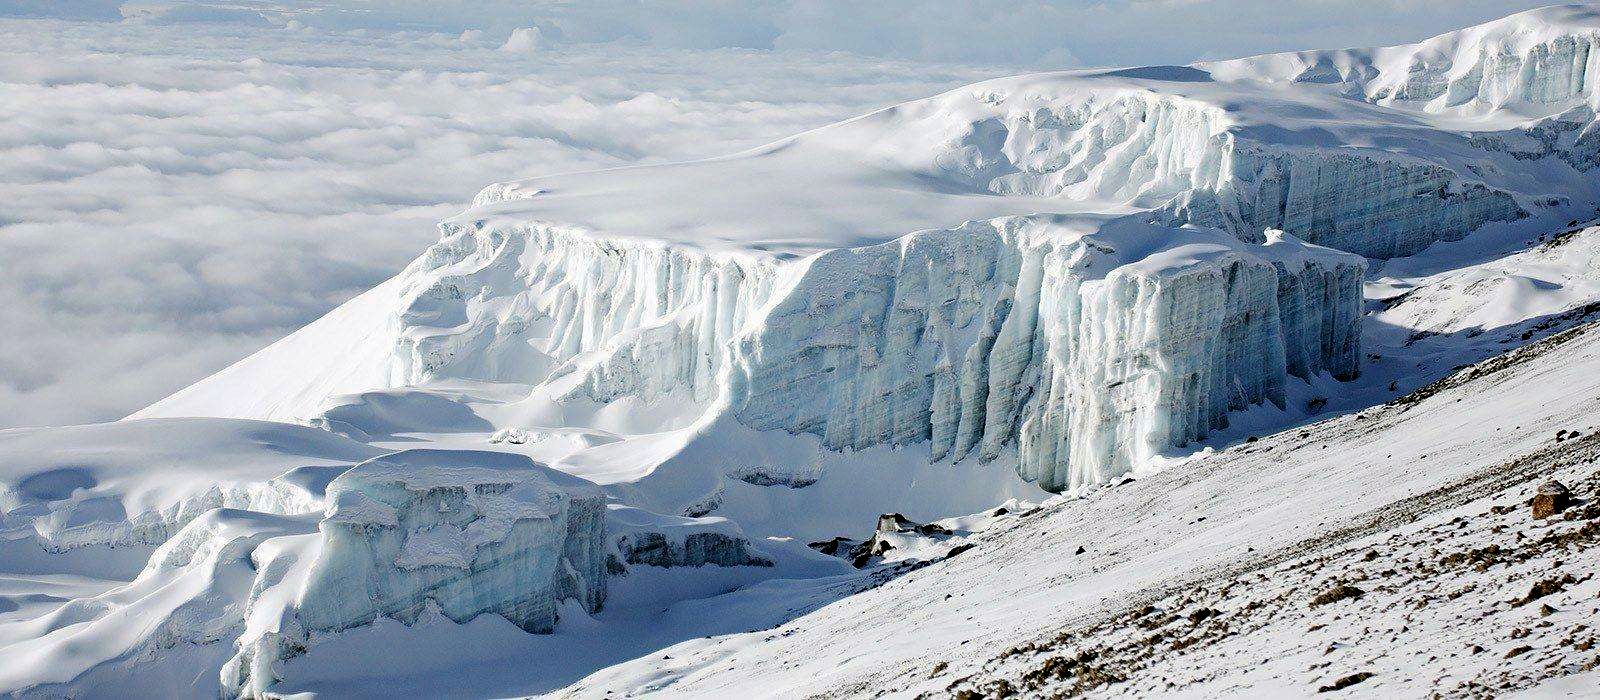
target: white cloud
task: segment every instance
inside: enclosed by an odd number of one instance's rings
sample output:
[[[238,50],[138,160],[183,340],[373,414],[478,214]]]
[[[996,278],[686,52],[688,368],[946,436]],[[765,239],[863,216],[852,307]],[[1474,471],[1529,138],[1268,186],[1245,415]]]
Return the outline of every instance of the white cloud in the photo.
[[[508,39],[501,45],[500,50],[506,53],[528,53],[538,50],[544,42],[538,27],[515,28]]]
[[[499,53],[495,43],[462,43],[454,35],[298,32],[223,24],[133,24],[0,20],[0,343],[0,426],[111,420],[141,407],[280,337],[397,271],[435,237],[433,222],[453,213],[490,181],[561,171],[720,154],[982,77],[986,71],[841,56],[574,46],[520,57]]]

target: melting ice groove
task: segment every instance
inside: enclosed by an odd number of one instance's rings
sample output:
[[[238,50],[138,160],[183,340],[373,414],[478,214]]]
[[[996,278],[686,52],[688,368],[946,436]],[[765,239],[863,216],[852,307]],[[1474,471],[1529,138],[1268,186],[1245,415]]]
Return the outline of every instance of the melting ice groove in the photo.
[[[550,637],[538,650],[575,650],[566,669],[542,663],[493,693],[556,690],[600,669],[691,638],[778,625],[885,579],[804,547],[898,510],[923,521],[1075,495],[1156,471],[1207,446],[1369,404],[1579,319],[1592,301],[1594,235],[1574,227],[1559,253],[1520,252],[1529,240],[1600,212],[1600,12],[1571,5],[1531,12],[1402,47],[1278,54],[1186,66],[1048,73],[992,80],[848,120],[736,155],[683,163],[557,175],[487,186],[406,271],[272,346],[116,424],[0,432],[0,491],[7,575],[91,573],[105,583],[69,601],[1,612],[0,662],[0,692],[96,694],[115,686],[257,697],[289,688],[347,687],[318,660],[356,653],[363,633],[389,625],[501,635],[485,617]],[[945,521],[965,538],[983,528],[959,518]]]

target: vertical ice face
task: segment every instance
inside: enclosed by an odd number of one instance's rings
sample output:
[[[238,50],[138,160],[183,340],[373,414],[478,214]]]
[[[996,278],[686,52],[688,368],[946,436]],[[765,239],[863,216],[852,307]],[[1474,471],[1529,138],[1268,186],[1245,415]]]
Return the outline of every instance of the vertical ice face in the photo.
[[[994,116],[966,127],[964,134],[944,146],[934,160],[935,171],[997,193],[1119,202],[1155,201],[1195,187],[1215,187],[1222,175],[1221,136],[1232,123],[1224,111],[1201,101],[1140,90],[1092,90],[1065,99],[1035,100],[1026,95],[996,92],[986,96]]]
[[[339,630],[386,616],[410,623],[430,600],[447,616],[460,622],[485,612],[495,613],[530,631],[549,632],[555,623],[555,605],[565,591],[576,596],[586,609],[597,610],[604,598],[603,557],[603,500],[597,491],[572,484],[557,486],[559,475],[519,455],[467,451],[411,450],[365,462],[337,478],[328,488],[329,505],[321,525],[322,552],[300,599],[298,618],[310,630]]]
[[[606,541],[604,497],[587,482],[543,467],[518,454],[454,450],[409,450],[370,460],[348,470],[329,485],[319,541],[264,567],[252,593],[249,628],[241,639],[239,654],[223,669],[223,686],[239,694],[258,695],[277,680],[273,665],[304,652],[313,634],[349,629],[387,616],[410,625],[429,607],[459,623],[483,614],[497,614],[529,632],[548,633],[555,628],[560,601],[575,600],[584,610],[597,611],[606,599]]]
[[[1429,111],[1465,110],[1485,111],[1522,103],[1545,104],[1595,96],[1596,80],[1600,80],[1600,32],[1576,33],[1544,33],[1487,26],[1461,32],[1465,39],[1454,46],[1442,45],[1437,52],[1419,51],[1406,58],[1404,74],[1394,71],[1371,90],[1372,99],[1389,103],[1422,102]]]
[[[1196,223],[1226,226],[1248,240],[1258,240],[1266,229],[1282,230],[1311,242],[1377,259],[1413,255],[1437,241],[1459,240],[1489,222],[1514,220],[1527,215],[1510,194],[1464,180],[1461,174],[1436,165],[1373,154],[1280,151],[1241,143],[1230,150],[1231,176],[1216,193],[1226,207],[1218,220],[1198,216],[1188,219]]]
[[[602,240],[568,227],[545,225],[490,225],[446,223],[443,238],[408,268],[407,305],[396,318],[402,331],[397,352],[404,365],[405,384],[441,377],[536,382],[551,378],[551,373],[585,369],[580,392],[601,402],[626,394],[653,395],[686,386],[702,401],[713,393],[725,343],[769,295],[774,271],[770,259],[711,254],[643,242]],[[598,364],[567,364],[572,359],[604,348],[608,351]]]
[[[1087,90],[1046,101],[1023,89],[1012,93],[992,93],[986,106],[996,116],[955,129],[956,136],[938,147],[930,168],[933,173],[1000,194],[1117,202],[1159,207],[1178,215],[1177,221],[1224,228],[1245,240],[1259,241],[1265,229],[1283,230],[1306,241],[1377,259],[1412,255],[1438,240],[1458,240],[1489,222],[1514,220],[1527,215],[1512,195],[1479,182],[1476,176],[1423,160],[1372,150],[1313,148],[1265,141],[1222,108],[1196,99],[1146,92]]]
[[[1149,226],[1131,220],[1085,221],[1056,217],[1021,217],[915,234],[892,244],[827,253],[813,260],[795,287],[774,305],[764,325],[740,341],[730,403],[738,419],[753,427],[815,434],[832,450],[930,442],[933,459],[995,459],[1014,446],[1020,475],[1052,491],[1100,483],[1169,448],[1185,445],[1228,423],[1226,413],[1269,401],[1282,407],[1287,377],[1353,377],[1358,367],[1358,325],[1362,263],[1359,258],[1279,238],[1264,246],[1249,245],[1217,232]]]
[[[642,565],[658,567],[741,566],[771,567],[775,564],[754,547],[736,523],[721,517],[692,518],[657,514],[629,506],[611,505],[608,515],[607,530],[612,542],[614,560],[607,562],[608,570],[617,575],[627,575],[630,565]]]

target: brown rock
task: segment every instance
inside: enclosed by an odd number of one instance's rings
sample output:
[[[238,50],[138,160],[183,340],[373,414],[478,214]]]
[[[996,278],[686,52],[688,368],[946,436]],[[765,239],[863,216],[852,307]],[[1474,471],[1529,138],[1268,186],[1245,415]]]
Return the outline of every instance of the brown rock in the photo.
[[[1360,598],[1365,594],[1364,590],[1350,585],[1341,583],[1319,594],[1311,599],[1309,605],[1314,608],[1348,599]]]
[[[1541,519],[1553,516],[1565,510],[1570,504],[1570,492],[1566,486],[1555,480],[1550,480],[1539,486],[1538,490],[1531,502],[1532,518]]]

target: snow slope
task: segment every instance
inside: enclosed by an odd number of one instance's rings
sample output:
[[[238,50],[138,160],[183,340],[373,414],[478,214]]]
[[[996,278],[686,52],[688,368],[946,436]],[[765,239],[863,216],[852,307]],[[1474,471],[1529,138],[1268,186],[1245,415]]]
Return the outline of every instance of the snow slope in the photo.
[[[998,679],[1026,689],[1022,676],[1050,658],[1097,650],[1100,679],[1079,688],[1096,696],[1180,691],[1185,698],[1260,693],[1299,697],[1350,673],[1375,672],[1356,694],[1371,697],[1468,696],[1474,680],[1497,692],[1594,666],[1594,650],[1557,642],[1593,639],[1597,584],[1594,508],[1569,521],[1533,522],[1523,501],[1543,478],[1561,478],[1592,504],[1600,491],[1595,459],[1600,452],[1600,330],[1591,324],[1470,370],[1428,396],[1340,417],[1203,455],[1153,475],[1082,498],[1058,498],[967,539],[976,546],[769,630],[688,642],[593,675],[562,693],[574,697],[653,693],[661,697],[941,695],[965,688],[1001,697]],[[1375,601],[1307,611],[1307,600],[1343,580],[1368,588]],[[1445,558],[1493,544],[1520,552],[1512,568],[1474,575],[1471,558]],[[1537,605],[1513,604],[1537,581],[1566,574],[1578,581],[1547,600],[1559,612],[1541,618]],[[1137,618],[1179,613],[1163,641],[1149,642]],[[1084,675],[1069,666],[1034,689],[1067,690]],[[1538,660],[1506,661],[1507,652],[1530,643]],[[1203,606],[1214,609],[1218,630],[1189,617]],[[1137,681],[1095,689],[1116,673]],[[1564,443],[1553,439],[1568,429],[1588,437]],[[1191,650],[1172,642],[1193,635],[1198,643]],[[1490,515],[1491,505],[1511,508],[1504,517]]]
[[[305,513],[320,509],[325,486],[344,468],[381,453],[380,449],[320,430],[280,423],[199,418],[141,420],[71,427],[0,430],[0,545],[10,549],[37,546],[56,551],[95,545],[158,545],[194,518],[217,506],[283,514]]]

